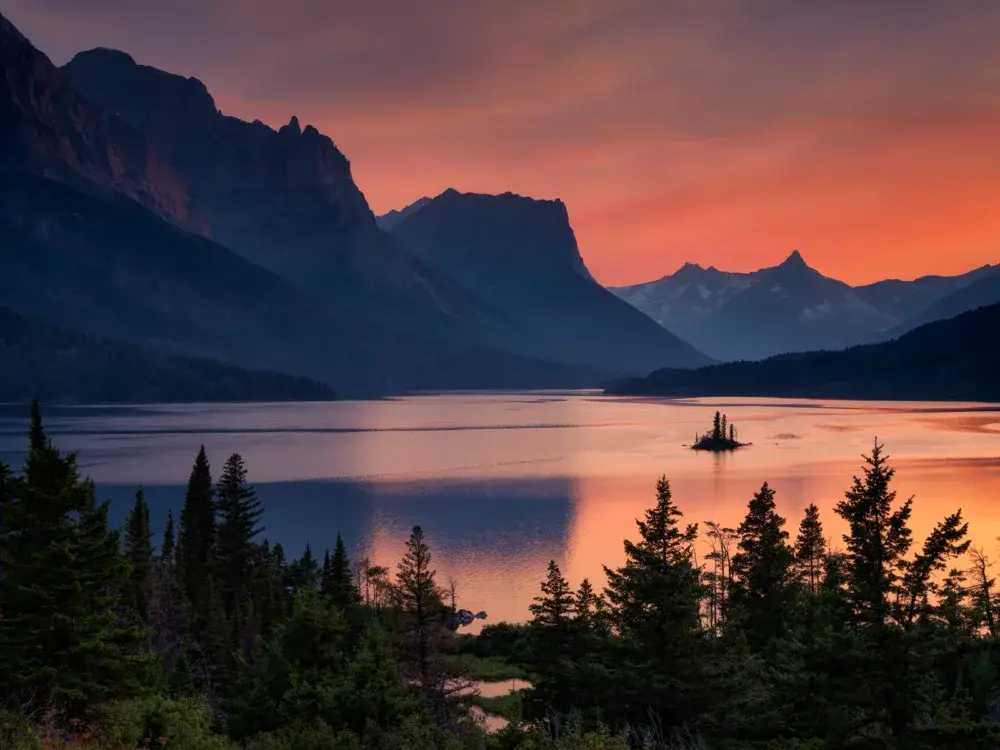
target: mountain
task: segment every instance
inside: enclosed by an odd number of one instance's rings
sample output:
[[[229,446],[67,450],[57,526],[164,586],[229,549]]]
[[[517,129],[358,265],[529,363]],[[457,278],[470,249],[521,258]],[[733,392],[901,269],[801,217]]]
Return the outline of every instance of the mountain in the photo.
[[[138,64],[131,56],[117,50],[97,49],[79,53],[61,70],[84,96],[116,114],[147,137],[175,166],[210,222],[212,238],[259,265],[322,297],[334,297],[360,314],[391,326],[451,341],[462,335],[468,341],[483,341],[485,327],[504,324],[450,278],[421,262],[378,226],[366,200],[353,179],[349,161],[330,139],[312,126],[301,127],[296,117],[276,131],[259,121],[247,122],[221,113],[203,82]]]
[[[205,236],[216,229],[182,175],[145,135],[76,92],[63,73],[0,16],[0,188],[0,305],[56,322],[70,322],[74,330],[185,356],[211,357],[244,367],[287,372],[324,381],[345,395],[367,395],[417,389],[568,386],[589,383],[598,373],[498,351],[466,334],[463,339],[452,302],[483,307],[454,281],[434,286],[427,278],[403,278],[413,295],[371,294],[382,307],[377,317],[351,299],[393,284],[392,273],[371,274],[372,285],[356,275],[352,293],[316,295]],[[401,317],[416,326],[428,319],[441,322],[439,329],[402,331],[384,321],[416,308],[428,314]],[[330,191],[356,203],[346,185],[330,184]],[[371,217],[371,231],[391,249],[396,241],[376,228]],[[379,255],[364,260],[377,269]],[[427,267],[414,257],[412,266]]]
[[[375,218],[378,226],[388,231],[403,219],[424,207],[433,200],[431,197],[422,197],[413,203],[399,210],[391,210],[385,214]]]
[[[925,277],[909,282],[889,280],[855,288],[824,275],[809,266],[797,250],[779,265],[748,273],[730,273],[689,263],[673,274],[652,282],[610,290],[710,355],[723,360],[755,360],[781,353],[820,349],[842,349],[855,344],[886,340],[904,321],[921,313],[947,294],[966,288],[996,268],[986,267],[958,277]]]
[[[504,344],[524,353],[620,373],[640,373],[659,366],[693,366],[706,363],[709,359],[597,284],[581,258],[565,205],[559,200],[537,200],[508,193],[500,195],[461,193],[452,189],[400,211],[391,227],[392,234],[430,265],[454,276],[456,280],[519,325],[517,339],[507,339]]]
[[[1000,350],[996,345],[996,331],[1000,329],[1000,303],[964,313],[954,318],[930,323],[889,342],[856,346],[839,352],[819,351],[782,355],[756,362],[735,362],[691,370],[663,369],[643,378],[616,382],[606,392],[621,395],[651,395],[675,397],[730,396],[832,398],[846,399],[1000,401]]]
[[[0,370],[0,403],[25,402],[36,397],[47,403],[87,403],[317,400],[332,400],[335,394],[329,387],[315,381],[271,372],[250,371],[213,360],[176,357],[144,348],[86,336],[36,318],[27,317],[0,306],[0,360],[5,364]]]
[[[984,306],[1000,303],[1000,266],[988,266],[965,276],[973,276],[974,280],[945,294],[921,311],[905,320],[890,333],[898,335],[933,321],[953,317],[969,310]]]
[[[984,299],[961,309],[956,308],[949,312],[944,308],[940,314],[935,314],[930,308],[946,297],[976,284],[981,279],[993,276],[1000,270],[1000,266],[987,265],[964,274],[949,277],[933,275],[925,276],[909,281],[890,279],[854,288],[858,295],[878,309],[891,316],[896,322],[895,326],[907,326],[907,331],[934,320],[947,318],[990,302]]]

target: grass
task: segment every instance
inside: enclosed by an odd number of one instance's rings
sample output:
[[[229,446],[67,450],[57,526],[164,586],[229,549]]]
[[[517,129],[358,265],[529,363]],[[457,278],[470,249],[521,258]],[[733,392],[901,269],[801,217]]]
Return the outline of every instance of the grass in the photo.
[[[502,696],[490,697],[474,696],[471,701],[488,714],[502,717],[510,721],[520,721],[523,714],[522,691],[516,690]]]
[[[451,657],[451,667],[473,680],[487,682],[500,682],[513,679],[531,680],[531,675],[521,666],[509,663],[497,657],[478,657],[471,654],[458,654]]]

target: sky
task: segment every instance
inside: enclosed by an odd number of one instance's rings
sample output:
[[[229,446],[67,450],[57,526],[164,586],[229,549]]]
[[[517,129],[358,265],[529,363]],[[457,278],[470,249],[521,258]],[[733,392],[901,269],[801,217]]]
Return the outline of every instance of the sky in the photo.
[[[123,49],[137,61],[205,81],[222,112],[280,127],[295,116],[330,136],[350,159],[355,179],[377,214],[452,187],[465,192],[515,193],[565,201],[583,256],[596,279],[610,286],[652,280],[690,261],[738,272],[775,264],[797,248],[813,267],[850,283],[961,272],[1000,260],[1000,25],[998,0],[321,0],[0,0],[0,10],[58,65],[96,45]]]

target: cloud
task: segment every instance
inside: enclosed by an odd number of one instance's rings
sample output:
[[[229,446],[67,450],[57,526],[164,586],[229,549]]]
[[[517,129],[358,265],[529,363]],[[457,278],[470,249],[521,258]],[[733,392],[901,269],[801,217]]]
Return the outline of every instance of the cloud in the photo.
[[[575,0],[571,2],[444,0],[364,0],[176,0],[168,4],[123,0],[3,0],[3,12],[59,64],[78,50],[100,45],[123,48],[142,62],[204,80],[225,112],[279,126],[295,114],[332,136],[350,157],[359,183],[378,212],[453,186],[466,190],[514,191],[566,200],[587,262],[601,281],[623,283],[663,274],[687,260],[750,269],[800,247],[812,262],[852,280],[866,280],[896,264],[895,276],[954,269],[998,257],[995,222],[980,211],[999,198],[997,92],[1000,88],[1000,4],[992,0],[829,0]],[[870,256],[875,242],[886,259],[874,265]]]

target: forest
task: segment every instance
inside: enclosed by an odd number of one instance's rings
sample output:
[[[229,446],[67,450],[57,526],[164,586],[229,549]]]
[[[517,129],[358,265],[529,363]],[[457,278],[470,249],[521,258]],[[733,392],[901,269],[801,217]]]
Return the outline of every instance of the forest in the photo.
[[[32,408],[26,459],[20,472],[0,463],[0,748],[99,749],[146,747],[272,750],[540,750],[660,748],[1000,748],[1000,659],[995,582],[987,552],[972,547],[960,509],[942,519],[924,540],[915,540],[909,524],[914,501],[896,498],[889,456],[877,441],[834,510],[848,528],[840,541],[828,540],[817,505],[808,505],[795,530],[778,514],[774,491],[766,483],[749,499],[745,518],[736,528],[686,523],[666,477],[660,477],[620,568],[608,568],[602,591],[586,579],[571,587],[553,560],[543,572],[528,623],[487,625],[477,637],[457,634],[455,594],[438,580],[424,531],[416,526],[394,570],[350,559],[339,536],[330,552],[288,560],[280,544],[267,541],[262,508],[238,453],[227,458],[216,480],[203,447],[195,459],[182,506],[155,543],[141,487],[123,529],[113,529],[92,481],[80,475],[76,454],[61,452],[46,435],[37,401]],[[501,699],[480,699],[470,687],[488,676],[526,676],[531,686]],[[488,733],[473,708],[477,703],[511,719],[503,730]]]

